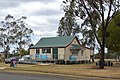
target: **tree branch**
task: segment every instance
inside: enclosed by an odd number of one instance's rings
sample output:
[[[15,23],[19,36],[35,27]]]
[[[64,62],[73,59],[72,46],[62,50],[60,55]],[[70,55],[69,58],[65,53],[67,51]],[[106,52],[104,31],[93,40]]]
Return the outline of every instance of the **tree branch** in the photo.
[[[86,6],[84,1],[82,0],[83,4],[82,4],[85,9],[87,13],[90,18],[91,27],[94,35],[96,37],[97,41],[102,48],[102,45],[99,39],[98,38],[97,34],[96,33],[95,27],[97,26],[93,25],[92,18]]]
[[[111,10],[112,6],[112,0],[110,0],[109,10],[108,13],[106,22],[105,27],[106,29],[108,26],[108,24],[110,19],[110,15],[112,8]]]

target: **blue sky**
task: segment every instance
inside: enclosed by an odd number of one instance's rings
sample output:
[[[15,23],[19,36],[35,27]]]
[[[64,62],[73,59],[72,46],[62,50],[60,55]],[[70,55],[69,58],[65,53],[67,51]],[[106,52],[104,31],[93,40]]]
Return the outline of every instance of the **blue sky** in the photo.
[[[4,21],[5,16],[9,14],[15,17],[16,18],[20,18],[22,16],[26,16],[27,18],[26,22],[30,25],[28,27],[32,29],[34,33],[34,36],[31,37],[34,45],[41,37],[47,37],[56,36],[57,34],[57,29],[59,25],[59,21],[64,14],[64,13],[61,8],[61,5],[63,0],[0,0],[0,11],[1,9],[0,14],[1,12],[0,17],[1,22],[3,19]]]

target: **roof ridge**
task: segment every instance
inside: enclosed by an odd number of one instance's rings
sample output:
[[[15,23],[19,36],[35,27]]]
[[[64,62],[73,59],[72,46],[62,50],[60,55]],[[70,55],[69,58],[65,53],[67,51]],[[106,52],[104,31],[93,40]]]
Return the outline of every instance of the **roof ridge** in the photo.
[[[57,36],[55,37],[42,37],[45,38],[57,38],[60,37],[58,38],[63,37],[75,37],[73,36]],[[42,38],[41,37],[41,39],[42,39]]]

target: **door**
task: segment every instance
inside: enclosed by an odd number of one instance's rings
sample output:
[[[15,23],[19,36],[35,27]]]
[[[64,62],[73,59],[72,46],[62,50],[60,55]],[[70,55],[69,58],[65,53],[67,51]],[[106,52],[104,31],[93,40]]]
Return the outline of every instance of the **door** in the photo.
[[[53,48],[52,52],[53,50],[53,59],[58,59],[58,48]]]

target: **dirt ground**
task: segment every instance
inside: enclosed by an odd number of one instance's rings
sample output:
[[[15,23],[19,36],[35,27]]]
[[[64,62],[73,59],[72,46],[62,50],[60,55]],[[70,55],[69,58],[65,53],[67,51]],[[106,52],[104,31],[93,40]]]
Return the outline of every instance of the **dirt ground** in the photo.
[[[17,66],[18,67],[14,68],[9,67],[9,64],[0,63],[0,67],[7,67],[3,70],[8,71],[21,71],[19,72],[24,71],[35,72],[40,73],[38,72],[42,73],[40,72],[45,73],[49,73],[58,74],[69,75],[78,76],[91,77],[102,78],[108,80],[114,80],[112,79],[120,80],[120,62],[114,62],[113,66],[106,66],[105,69],[99,69],[99,67],[94,64],[96,63],[84,64],[80,64],[64,65],[49,64],[41,65],[42,64],[36,65],[21,64],[17,64]]]

